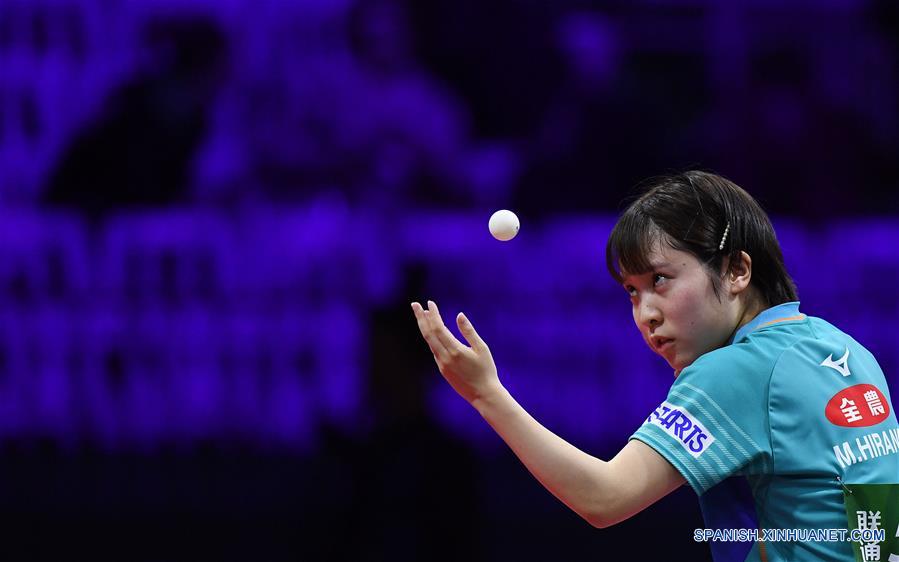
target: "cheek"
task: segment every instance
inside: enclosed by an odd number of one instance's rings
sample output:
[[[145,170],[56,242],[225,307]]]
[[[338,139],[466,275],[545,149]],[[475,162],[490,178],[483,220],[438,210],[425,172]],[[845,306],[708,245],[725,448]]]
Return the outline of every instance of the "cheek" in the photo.
[[[701,291],[691,290],[686,290],[671,295],[667,319],[675,326],[679,337],[682,341],[682,353],[691,354],[707,346],[718,321],[718,315],[714,309],[710,307],[707,299]]]
[[[719,347],[723,334],[727,333],[727,321],[724,311],[715,306],[715,301],[710,302],[704,295],[691,300],[685,314],[686,321],[682,326],[691,334],[690,339],[693,345],[692,352],[698,355]]]
[[[697,279],[685,290],[680,295],[680,304],[686,316],[690,318],[693,324],[705,324],[711,319],[719,315],[714,303],[716,298],[707,280],[703,277],[701,280]]]
[[[702,315],[702,301],[694,291],[686,290],[682,291],[672,292],[669,299],[668,305],[668,316],[673,319],[676,319],[680,328],[691,328],[696,326],[698,318]]]

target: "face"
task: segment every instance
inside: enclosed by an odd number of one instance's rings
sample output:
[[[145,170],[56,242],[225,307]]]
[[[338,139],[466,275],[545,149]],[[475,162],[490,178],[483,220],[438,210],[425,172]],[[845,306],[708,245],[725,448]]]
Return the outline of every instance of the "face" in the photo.
[[[663,357],[675,371],[676,375],[703,354],[725,345],[738,325],[739,314],[736,302],[730,298],[727,282],[723,282],[720,289],[721,301],[716,297],[707,269],[691,254],[671,248],[661,242],[649,255],[653,268],[648,272],[641,274],[625,274],[622,283],[630,296],[634,320],[645,341],[653,351]]]

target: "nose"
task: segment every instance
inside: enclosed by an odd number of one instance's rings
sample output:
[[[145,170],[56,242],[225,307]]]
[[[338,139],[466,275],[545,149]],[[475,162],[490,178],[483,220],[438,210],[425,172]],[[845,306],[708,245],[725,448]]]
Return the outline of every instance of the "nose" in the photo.
[[[653,330],[662,323],[662,317],[661,312],[658,307],[653,304],[650,299],[642,299],[635,312],[637,321],[640,325],[649,328],[651,332]]]

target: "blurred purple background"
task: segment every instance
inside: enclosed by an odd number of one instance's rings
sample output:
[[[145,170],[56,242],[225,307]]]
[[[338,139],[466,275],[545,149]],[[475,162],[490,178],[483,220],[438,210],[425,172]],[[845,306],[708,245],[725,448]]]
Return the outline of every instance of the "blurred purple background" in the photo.
[[[594,530],[541,488],[476,413],[444,384],[414,324],[409,301],[435,299],[449,319],[463,309],[491,346],[505,384],[538,421],[592,454],[609,459],[667,392],[672,372],[642,345],[625,294],[605,273],[603,248],[612,224],[641,179],[694,166],[717,171],[749,190],[771,214],[806,313],[829,319],[874,351],[895,391],[899,382],[899,339],[891,326],[899,307],[899,14],[894,2],[557,1],[249,0],[3,0],[0,4],[0,508],[9,536],[26,549],[21,559],[214,560],[552,560],[658,559],[659,550],[690,561],[708,559],[706,546],[692,544],[692,528],[703,526],[694,495],[685,489],[615,529]],[[505,245],[490,238],[486,219],[499,207],[515,210],[523,222],[520,236]]]

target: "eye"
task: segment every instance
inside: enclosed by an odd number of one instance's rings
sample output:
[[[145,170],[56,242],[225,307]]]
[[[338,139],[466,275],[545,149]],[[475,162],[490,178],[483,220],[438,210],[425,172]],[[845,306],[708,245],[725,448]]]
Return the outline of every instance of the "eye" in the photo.
[[[626,290],[630,297],[635,297],[637,293],[636,289],[632,286],[628,285],[629,286],[625,286],[625,290]]]
[[[668,280],[668,279],[665,275],[661,274],[654,274],[653,277],[653,285],[655,286],[659,286],[657,285],[662,284]]]

